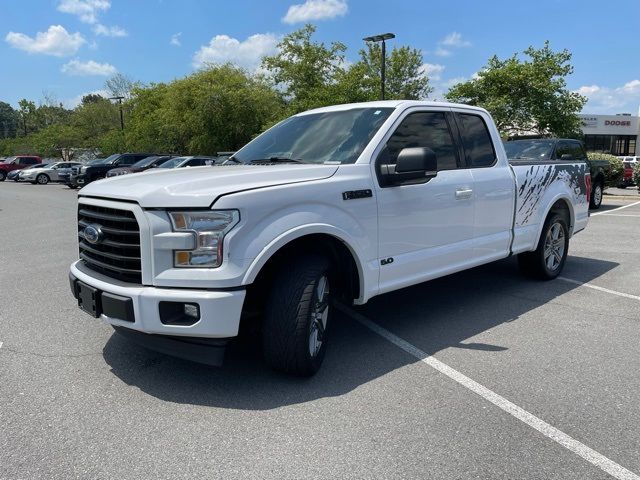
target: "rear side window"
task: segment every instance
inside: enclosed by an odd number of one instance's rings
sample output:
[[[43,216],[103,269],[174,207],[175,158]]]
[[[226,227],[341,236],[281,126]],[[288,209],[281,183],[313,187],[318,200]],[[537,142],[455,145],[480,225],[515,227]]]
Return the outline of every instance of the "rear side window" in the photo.
[[[125,156],[119,159],[118,165],[125,166],[129,166],[136,162],[139,159],[133,156]]]
[[[191,166],[189,167],[198,166],[202,166],[207,165],[206,160],[207,159],[197,158],[188,161],[186,166]]]
[[[481,116],[470,114],[457,114],[460,126],[463,143],[468,165],[473,168],[482,167],[491,167],[495,162],[496,156],[493,144],[487,127]]]
[[[555,158],[558,160],[582,160],[586,159],[586,156],[584,150],[579,142],[559,141],[556,150]]]
[[[436,153],[438,166],[438,171],[445,170],[450,170],[458,168],[457,155],[457,149],[450,132],[449,127],[443,112],[417,112],[407,116],[388,140],[385,148],[381,153],[380,163],[395,164],[400,151],[405,148],[420,147],[428,147]]]
[[[24,157],[19,160],[19,162],[20,164],[25,165],[33,165],[37,163],[37,159],[30,157]]]

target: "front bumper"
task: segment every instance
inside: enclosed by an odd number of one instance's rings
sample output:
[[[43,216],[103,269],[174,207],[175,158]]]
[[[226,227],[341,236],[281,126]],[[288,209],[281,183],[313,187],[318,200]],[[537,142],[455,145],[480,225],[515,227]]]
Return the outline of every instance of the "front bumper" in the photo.
[[[209,290],[182,288],[163,288],[130,284],[111,279],[87,269],[79,260],[70,267],[70,280],[74,297],[78,296],[75,282],[79,281],[98,290],[98,295],[109,294],[131,300],[130,304],[131,313],[123,316],[129,316],[129,319],[119,318],[115,314],[108,315],[99,311],[99,318],[115,327],[122,327],[148,334],[182,337],[189,337],[226,339],[237,336],[246,292],[244,289],[217,290]],[[192,325],[169,325],[162,323],[160,315],[160,302],[172,302],[195,303],[199,306],[200,319]]]
[[[81,174],[75,175],[71,174],[68,183],[73,186],[77,187],[81,187],[87,184],[88,183],[90,183],[88,178],[86,174]]]

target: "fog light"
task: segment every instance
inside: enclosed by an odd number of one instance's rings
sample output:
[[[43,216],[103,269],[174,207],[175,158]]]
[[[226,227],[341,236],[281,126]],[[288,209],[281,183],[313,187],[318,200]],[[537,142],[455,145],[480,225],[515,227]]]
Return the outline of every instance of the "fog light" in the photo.
[[[189,326],[197,323],[200,319],[200,314],[199,305],[196,303],[172,302],[162,301],[159,304],[159,315],[162,324],[167,325]]]
[[[199,313],[199,309],[197,304],[184,304],[184,313],[186,316],[194,318],[199,319],[200,314]]]

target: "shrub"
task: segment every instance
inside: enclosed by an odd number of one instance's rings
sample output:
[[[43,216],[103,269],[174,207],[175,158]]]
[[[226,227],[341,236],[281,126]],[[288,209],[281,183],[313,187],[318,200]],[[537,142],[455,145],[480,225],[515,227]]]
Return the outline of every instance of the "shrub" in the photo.
[[[633,174],[633,178],[634,182],[637,187],[639,192],[640,192],[640,163],[636,163]]]
[[[605,177],[605,187],[616,187],[622,182],[624,171],[623,162],[618,158],[612,155],[598,152],[588,152],[587,157],[588,155],[589,160],[605,160],[609,162],[610,168]]]

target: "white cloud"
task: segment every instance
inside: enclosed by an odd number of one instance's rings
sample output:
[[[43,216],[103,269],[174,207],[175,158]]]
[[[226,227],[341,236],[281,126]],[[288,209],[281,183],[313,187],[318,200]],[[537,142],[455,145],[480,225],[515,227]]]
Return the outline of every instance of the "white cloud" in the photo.
[[[198,68],[208,63],[215,63],[219,64],[229,62],[248,69],[254,69],[258,67],[263,56],[275,53],[277,49],[278,38],[272,34],[269,33],[265,34],[256,34],[249,37],[245,41],[240,41],[226,35],[217,35],[211,39],[208,45],[203,45],[194,55],[193,62],[194,67]]]
[[[74,59],[62,66],[61,71],[69,75],[76,76],[110,76],[117,73],[117,69],[112,65],[108,63],[99,63],[92,60],[85,62],[83,62],[77,59]]]
[[[75,54],[86,41],[79,32],[71,34],[63,27],[59,25],[53,25],[45,32],[38,32],[35,38],[30,37],[22,33],[10,32],[6,35],[5,40],[13,47],[31,53],[50,55],[62,57]]]
[[[454,31],[446,36],[446,37],[439,42],[439,44],[444,46],[460,48],[461,47],[468,47],[472,45],[468,40],[463,40],[462,35],[458,32]]]
[[[170,39],[170,45],[177,46],[181,46],[181,43],[180,38],[182,34],[182,32],[180,32],[172,35]]]
[[[441,47],[439,47],[435,50],[434,54],[437,56],[442,57],[447,57],[451,55],[452,53],[451,51]]]
[[[588,101],[583,110],[584,112],[591,113],[613,114],[618,113],[636,113],[640,104],[640,79],[634,79],[618,87],[607,87],[596,85],[588,85],[578,88],[575,92],[587,97]]]
[[[99,12],[108,10],[111,6],[110,0],[60,0],[57,9],[61,12],[76,15],[82,22],[92,24],[97,23]]]
[[[98,23],[94,26],[93,30],[96,35],[106,36],[111,37],[124,37],[128,36],[128,32],[124,29],[118,26],[106,26]]]
[[[320,20],[331,19],[340,16],[344,16],[348,11],[348,6],[346,0],[306,0],[304,3],[291,5],[286,14],[282,19],[283,23],[292,24],[306,22],[314,20]]]
[[[435,81],[440,79],[442,73],[445,69],[445,66],[440,64],[436,64],[424,63],[421,67],[421,71],[427,75],[431,81]]]
[[[66,108],[71,109],[76,108],[81,102],[83,97],[90,94],[99,95],[107,99],[110,95],[109,91],[103,90],[94,90],[92,91],[84,92],[70,99],[65,100],[63,103]]]

